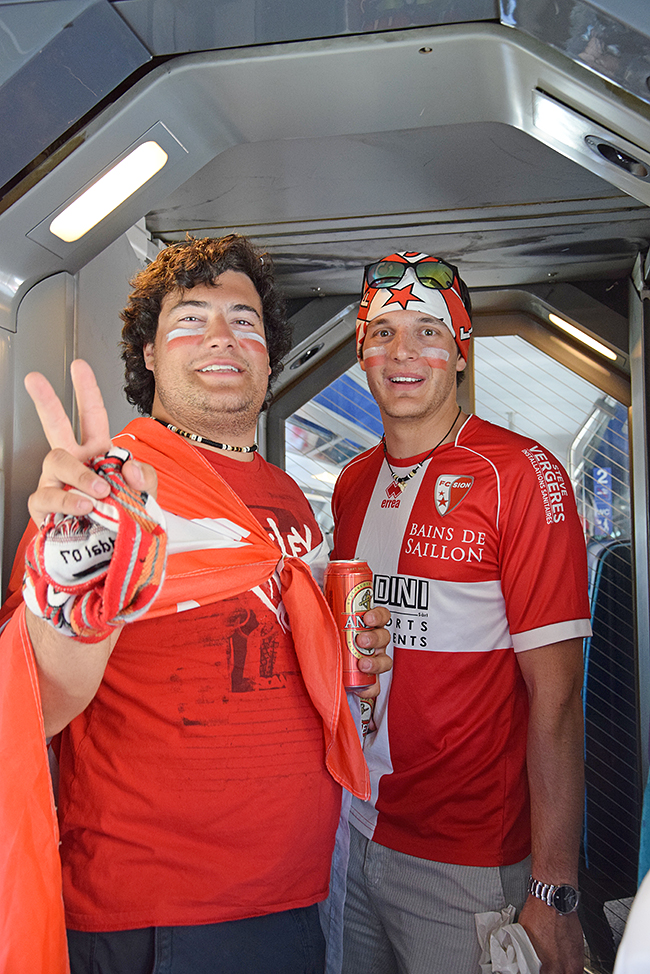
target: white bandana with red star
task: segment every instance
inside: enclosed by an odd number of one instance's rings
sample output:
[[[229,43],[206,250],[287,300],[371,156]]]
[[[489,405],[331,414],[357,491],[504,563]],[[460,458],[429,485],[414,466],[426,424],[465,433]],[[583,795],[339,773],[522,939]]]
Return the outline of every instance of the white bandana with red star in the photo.
[[[400,310],[419,310],[444,322],[453,336],[462,356],[466,361],[472,330],[472,324],[461,297],[457,276],[450,288],[439,290],[426,287],[418,280],[414,269],[407,266],[404,275],[398,286],[390,288],[365,287],[358,315],[356,328],[358,357],[362,358],[362,348],[368,323],[382,314]],[[393,254],[383,259],[408,265],[428,260],[434,262],[438,259],[422,253],[402,252]]]

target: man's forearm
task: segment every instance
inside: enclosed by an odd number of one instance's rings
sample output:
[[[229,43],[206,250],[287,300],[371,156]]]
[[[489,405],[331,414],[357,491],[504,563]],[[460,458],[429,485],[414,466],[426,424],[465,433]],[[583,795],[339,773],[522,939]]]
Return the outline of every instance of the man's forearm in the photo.
[[[534,695],[531,701],[527,756],[528,774],[531,801],[532,855],[532,876],[546,883],[577,885],[578,856],[583,818],[584,786],[583,743],[583,710],[579,694],[575,692],[571,700],[558,706],[556,713],[550,715],[546,706],[537,713]]]
[[[582,640],[573,639],[518,654],[519,664],[528,689],[530,707],[527,746],[527,764],[531,803],[532,855],[531,873],[535,879],[547,884],[576,886],[584,798],[582,682]],[[553,907],[529,894],[518,919],[527,931],[542,962],[542,974],[580,974],[583,969],[583,937],[577,914],[560,915]]]
[[[106,666],[119,632],[99,643],[91,644],[62,636],[50,625],[27,610],[26,615],[27,627],[34,651],[37,666],[45,730],[47,738],[57,733],[86,708],[95,695],[103,677]]]

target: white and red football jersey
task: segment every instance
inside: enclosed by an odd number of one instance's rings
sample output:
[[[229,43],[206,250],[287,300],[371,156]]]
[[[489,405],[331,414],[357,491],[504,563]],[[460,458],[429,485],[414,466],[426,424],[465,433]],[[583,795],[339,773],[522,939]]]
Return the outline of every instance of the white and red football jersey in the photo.
[[[471,416],[452,443],[439,447],[401,491],[392,478],[381,444],[352,461],[342,472],[334,492],[335,557],[366,559],[374,574],[374,599],[391,610],[393,670],[384,676],[375,714],[376,732],[366,739],[365,754],[371,771],[372,797],[369,802],[353,801],[352,823],[370,839],[407,854],[442,862],[493,867],[522,860],[530,851],[529,804],[526,771],[527,694],[515,653],[590,634],[585,543],[568,475],[556,459],[533,441]],[[388,460],[398,475],[406,475],[427,453],[418,457]]]

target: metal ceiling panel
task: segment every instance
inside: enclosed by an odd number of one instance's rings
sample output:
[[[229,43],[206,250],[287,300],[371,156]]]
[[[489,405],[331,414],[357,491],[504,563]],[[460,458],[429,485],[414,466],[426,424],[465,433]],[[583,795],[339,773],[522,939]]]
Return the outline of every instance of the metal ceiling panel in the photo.
[[[618,273],[631,266],[640,245],[650,234],[650,210],[520,130],[499,123],[477,122],[363,135],[240,144],[224,151],[146,217],[149,229],[166,242],[186,236],[220,235],[239,228],[273,253],[279,279],[289,295],[355,292],[359,284],[360,267],[403,242],[405,248],[442,253],[456,262],[473,286],[509,285],[529,281]]]
[[[99,1],[84,9],[0,87],[0,129],[3,133],[3,150],[0,159],[0,186],[9,181],[120,83],[150,58],[149,53],[106,0]]]
[[[51,0],[45,3],[41,2],[35,17],[35,9],[28,6],[26,0],[22,2],[0,3],[0,85],[4,82],[51,41],[55,36],[60,31],[84,9],[92,4],[96,0]]]
[[[183,3],[171,3],[167,0],[114,0],[114,6],[154,55],[162,55],[337,36],[349,34],[402,29],[428,25],[495,21],[499,19],[498,0],[443,0],[391,0],[390,5],[382,0],[285,0],[281,3],[273,0],[196,0]]]

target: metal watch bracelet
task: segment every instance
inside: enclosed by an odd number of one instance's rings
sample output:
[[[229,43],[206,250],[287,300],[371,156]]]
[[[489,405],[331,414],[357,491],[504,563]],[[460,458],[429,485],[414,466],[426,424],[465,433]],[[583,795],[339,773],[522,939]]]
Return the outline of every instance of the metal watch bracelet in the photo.
[[[535,879],[530,875],[527,892],[544,902],[549,906],[555,909],[558,914],[567,915],[575,911],[578,905],[580,894],[575,888],[568,884],[555,885],[544,883]]]

